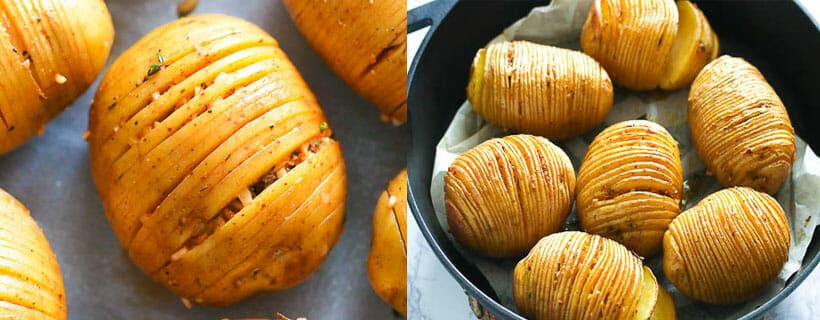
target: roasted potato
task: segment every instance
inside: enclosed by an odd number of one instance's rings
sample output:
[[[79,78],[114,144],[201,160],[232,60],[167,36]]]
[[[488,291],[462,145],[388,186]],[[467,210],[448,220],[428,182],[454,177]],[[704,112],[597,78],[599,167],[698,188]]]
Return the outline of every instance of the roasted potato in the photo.
[[[402,170],[395,178],[391,180],[388,187],[381,195],[376,206],[373,219],[373,234],[371,244],[371,250],[367,260],[367,270],[371,285],[378,295],[402,315],[406,315],[407,304],[406,299],[406,255],[407,233],[406,222],[407,200],[407,170]]]
[[[25,207],[5,191],[0,188],[0,262],[2,266],[0,273],[0,314],[3,319],[67,319],[67,311],[66,298],[63,280],[56,258],[47,240]]]
[[[516,304],[523,315],[529,319],[584,319],[591,318],[610,319],[674,319],[674,306],[670,318],[668,313],[671,300],[666,292],[659,284],[649,268],[642,266],[642,261],[619,243],[606,238],[581,232],[571,231],[554,234],[543,238],[535,245],[526,257],[519,261],[514,270],[513,279],[513,293]]]
[[[644,257],[653,255],[660,250],[663,237],[669,223],[680,213],[680,203],[683,190],[683,177],[679,151],[676,141],[663,127],[653,122],[644,120],[632,120],[615,124],[605,129],[593,140],[581,165],[578,176],[576,209],[582,226],[585,231],[615,240]]]
[[[786,109],[779,97],[757,69],[743,59],[723,55],[706,66],[693,83],[688,99],[688,121],[693,142],[710,173],[715,175],[718,181],[726,187],[744,186],[772,194],[776,192],[788,177],[796,155],[794,132]]]
[[[377,106],[382,114],[382,120],[391,121],[396,125],[405,123],[407,110],[406,93],[406,47],[407,15],[406,0],[354,1],[284,0],[284,4],[296,24],[306,39],[328,66],[361,96]]]
[[[260,291],[285,289],[299,283],[315,272],[336,242],[342,230],[346,189],[346,172],[339,144],[330,137],[331,132],[318,102],[275,39],[248,21],[221,15],[201,15],[182,18],[151,31],[118,58],[102,80],[90,112],[89,135],[91,168],[109,222],[134,263],[150,276],[187,300],[208,305],[227,305]]]
[[[663,241],[663,267],[665,275],[681,292],[697,300],[714,304],[729,304],[738,303],[752,298],[774,280],[787,260],[790,243],[790,233],[787,219],[782,208],[771,196],[745,187],[736,187],[719,191],[708,196],[692,208],[682,213],[671,223]]]
[[[675,3],[670,0],[594,0],[581,34],[581,44],[583,51],[601,63],[616,84],[632,90],[677,89],[687,86],[706,63],[715,58],[719,49],[718,40],[706,18],[697,6],[685,0]]]
[[[461,155],[450,165],[444,179],[446,213],[449,230],[462,245],[479,254],[495,257],[510,257],[524,254],[542,237],[557,231],[571,210],[575,188],[575,172],[567,155],[558,147],[545,138],[528,135],[513,135],[507,137],[488,140]]]
[[[0,155],[21,145],[33,136],[43,132],[47,122],[56,116],[89,87],[104,66],[113,43],[114,31],[112,20],[103,0],[45,0],[41,1],[9,0],[0,4],[0,87]]]
[[[467,91],[467,96],[475,111],[494,125],[517,132],[534,134],[557,140],[573,137],[589,131],[604,121],[613,103],[613,88],[607,72],[593,59],[580,52],[522,41],[493,44],[478,51],[473,61]]]

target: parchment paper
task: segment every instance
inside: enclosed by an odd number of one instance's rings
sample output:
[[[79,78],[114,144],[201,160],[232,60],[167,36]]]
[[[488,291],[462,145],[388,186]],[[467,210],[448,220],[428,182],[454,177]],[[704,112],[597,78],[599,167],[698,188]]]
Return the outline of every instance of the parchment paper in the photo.
[[[320,60],[293,23],[281,1],[261,0],[202,0],[191,14],[218,13],[240,17],[256,24],[275,38],[297,68],[318,99],[343,150],[348,178],[345,230],[322,266],[310,279],[291,289],[261,294],[225,308],[195,306],[189,311],[173,293],[153,281],[132,264],[108,224],[89,172],[87,143],[81,138],[87,128],[89,104],[97,88],[97,82],[68,109],[50,123],[41,137],[35,137],[22,147],[0,157],[0,185],[27,206],[48,239],[57,257],[65,280],[70,320],[119,319],[174,320],[180,319],[273,318],[277,311],[292,318],[305,317],[310,320],[335,319],[401,319],[372,290],[366,274],[366,259],[370,246],[373,210],[380,194],[394,175],[406,165],[406,126],[397,127],[381,122],[376,108],[358,96]],[[179,0],[106,0],[117,32],[108,63],[152,29],[176,19]]]
[[[756,298],[748,302],[731,306],[713,306],[695,301],[678,292],[663,275],[660,255],[644,261],[654,272],[673,296],[679,319],[713,319],[736,318],[768,300],[784,287],[786,280],[798,270],[815,230],[818,219],[811,217],[820,211],[820,198],[816,195],[820,187],[820,160],[801,138],[797,137],[797,158],[789,178],[775,197],[787,213],[792,234],[789,257],[775,282]],[[663,125],[680,144],[685,183],[684,201],[687,209],[709,194],[723,188],[712,176],[706,175],[705,166],[691,142],[687,120],[687,88],[671,92],[633,92],[616,87],[614,105],[603,125],[580,137],[557,143],[571,157],[576,173],[591,141],[605,127],[624,120],[643,118]],[[549,6],[534,8],[529,15],[516,22],[489,43],[514,40],[525,40],[538,43],[580,50],[580,33],[592,0],[553,0]],[[510,134],[491,125],[474,112],[469,101],[464,101],[437,147],[431,187],[432,200],[440,223],[447,230],[444,203],[443,178],[451,162],[459,155],[486,140]],[[507,259],[493,259],[477,256],[464,249],[453,239],[460,251],[475,263],[487,278],[504,305],[515,310],[512,294],[512,271],[519,258]],[[564,230],[580,230],[574,207],[564,226]]]

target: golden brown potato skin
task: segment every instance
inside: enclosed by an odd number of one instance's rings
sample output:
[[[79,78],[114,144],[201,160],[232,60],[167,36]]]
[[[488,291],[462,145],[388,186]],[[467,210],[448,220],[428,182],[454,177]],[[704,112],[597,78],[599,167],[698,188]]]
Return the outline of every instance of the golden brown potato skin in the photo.
[[[17,0],[0,1],[0,91],[0,155],[21,145],[36,134],[42,133],[47,122],[56,116],[89,87],[105,64],[113,42],[114,33],[113,24],[107,8],[102,0],[47,0],[39,1]]]
[[[444,179],[446,212],[449,230],[462,245],[479,254],[494,257],[508,257],[525,254],[542,236],[557,232],[571,210],[575,188],[575,173],[568,156],[558,147],[545,138],[523,134],[488,140],[459,156],[450,166]]]
[[[632,90],[649,90],[657,88],[663,75],[667,61],[677,34],[678,22],[678,12],[674,1],[666,0],[594,0],[581,34],[581,44],[583,51],[601,63],[615,83]]]
[[[774,90],[756,68],[742,59],[724,55],[707,65],[694,81],[689,94],[688,120],[693,142],[710,172],[726,187],[744,186],[772,194],[776,192],[788,177],[796,152],[794,133],[786,108]]]
[[[160,283],[192,302],[213,305],[227,305],[260,291],[286,289],[310,277],[326,257],[342,232],[347,176],[339,145],[332,137],[319,104],[299,74],[275,40],[259,28],[241,19],[218,15],[200,15],[183,18],[153,30],[123,53],[103,78],[90,112],[89,137],[92,172],[107,216],[119,240],[137,266]],[[158,63],[157,51],[163,58],[162,68],[149,75],[152,64]]]
[[[626,248],[615,241],[602,237],[581,232],[570,231],[553,234],[542,239],[534,246],[527,256],[515,266],[513,278],[513,293],[516,304],[523,315],[529,319],[631,319],[636,310],[641,292],[644,273],[641,261]]]
[[[5,191],[0,188],[0,262],[3,266],[0,270],[0,315],[5,319],[42,319],[63,320],[67,318],[67,311],[65,291],[62,276],[56,259],[47,240],[25,207]]]
[[[779,204],[769,195],[744,187],[737,187],[722,190],[708,196],[692,208],[680,214],[670,225],[664,236],[663,266],[665,275],[681,292],[694,299],[713,304],[729,304],[738,303],[752,298],[769,284],[779,273],[788,256],[790,233],[786,216]]]
[[[644,257],[654,255],[661,247],[663,235],[669,223],[678,215],[683,187],[683,177],[679,151],[676,141],[663,127],[653,122],[644,120],[632,120],[615,124],[602,131],[592,142],[583,161],[578,175],[576,208],[583,229],[589,233],[598,234],[617,241]]]
[[[384,121],[391,121],[395,124],[405,123],[407,110],[406,97],[406,29],[407,17],[406,0],[356,1],[296,0],[283,0],[293,20],[307,40],[329,67],[360,95],[378,107]]]
[[[706,64],[716,58],[719,51],[719,41],[702,11],[693,2],[679,0],[676,4],[679,15],[679,23],[677,36],[662,79],[659,85],[660,89],[675,90],[683,88],[690,84]]]
[[[472,64],[467,96],[477,113],[496,126],[518,132],[540,135],[552,139],[565,139],[579,135],[596,127],[605,119],[613,104],[613,88],[607,72],[593,59],[580,52],[521,41],[496,43],[477,52]]]
[[[403,170],[391,180],[388,187],[381,195],[377,203],[373,219],[373,233],[370,253],[367,260],[368,277],[373,288],[382,299],[390,304],[393,309],[406,316],[406,253],[407,233],[406,222],[407,200],[406,192],[407,184],[407,170]]]

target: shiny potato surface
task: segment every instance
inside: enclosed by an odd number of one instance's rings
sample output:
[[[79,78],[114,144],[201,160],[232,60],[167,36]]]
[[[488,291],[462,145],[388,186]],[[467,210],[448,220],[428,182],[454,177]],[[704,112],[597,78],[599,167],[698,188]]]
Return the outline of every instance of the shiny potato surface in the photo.
[[[41,319],[62,320],[67,319],[66,298],[62,275],[56,259],[47,240],[24,206],[4,190],[0,189],[0,267],[0,316],[6,319]]]
[[[576,231],[571,231],[553,234],[542,239],[535,245],[526,257],[519,261],[514,270],[513,279],[513,293],[516,304],[523,315],[529,319],[649,319],[654,312],[658,302],[659,294],[662,290],[651,271],[642,265],[641,260],[620,244],[607,238]]]
[[[796,155],[794,132],[786,109],[779,97],[757,68],[742,59],[729,56],[722,56],[705,67],[695,80],[689,94],[688,121],[693,142],[709,171],[724,187],[745,186],[774,195],[788,177]]]
[[[472,64],[467,96],[475,111],[494,125],[517,132],[540,135],[552,139],[567,139],[589,131],[603,122],[612,107],[613,99],[613,88],[607,72],[593,59],[580,52],[522,41],[493,44],[478,51]]]
[[[775,279],[786,261],[790,244],[790,233],[787,219],[782,208],[771,196],[745,187],[736,187],[719,191],[708,196],[692,208],[680,214],[670,225],[663,242],[663,267],[665,275],[682,293],[697,300],[713,304],[734,304],[751,299]]]
[[[284,3],[295,23],[306,39],[330,68],[361,96],[377,106],[382,114],[382,119],[397,124],[405,123],[407,117],[406,88],[406,43],[407,17],[406,0],[356,1],[294,0],[285,0]]]
[[[612,125],[600,133],[592,142],[583,161],[578,175],[576,208],[583,229],[589,233],[598,234],[617,241],[644,257],[652,256],[660,250],[663,236],[669,223],[678,215],[683,191],[683,174],[677,142],[663,127],[653,122],[644,120],[631,120]]]
[[[90,112],[89,137],[92,173],[109,222],[134,263],[155,280],[191,302],[224,306],[261,291],[290,288],[309,277],[322,263],[342,232],[346,187],[346,172],[339,144],[330,137],[331,131],[313,94],[273,37],[247,21],[220,15],[201,15],[182,18],[153,30],[121,55],[103,78]]]
[[[567,155],[558,147],[545,138],[528,135],[514,135],[488,140],[459,156],[450,166],[444,178],[446,214],[449,230],[462,245],[479,254],[495,257],[509,257],[524,254],[542,237],[557,231],[571,210],[575,188],[575,172]]]
[[[102,0],[46,0],[40,1],[8,0],[0,2],[0,154],[8,152],[24,143],[36,134],[43,133],[47,122],[56,116],[89,87],[104,66],[113,43],[114,32],[112,20],[106,6]]]
[[[368,274],[372,287],[381,298],[390,304],[393,309],[406,316],[407,310],[406,292],[407,282],[406,264],[407,238],[406,216],[407,208],[407,171],[403,170],[391,180],[388,187],[381,195],[377,203],[373,219],[373,234],[371,244],[371,250],[367,260],[367,266]]]

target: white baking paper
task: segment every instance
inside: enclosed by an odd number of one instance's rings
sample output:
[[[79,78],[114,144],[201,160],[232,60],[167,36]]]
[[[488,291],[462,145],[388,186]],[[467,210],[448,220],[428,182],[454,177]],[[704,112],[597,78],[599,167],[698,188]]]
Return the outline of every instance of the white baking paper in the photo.
[[[816,193],[820,188],[820,160],[798,136],[797,141],[797,159],[793,166],[791,176],[775,196],[788,215],[792,235],[792,241],[788,260],[776,281],[758,297],[748,302],[730,306],[713,306],[694,301],[678,292],[662,274],[660,255],[646,261],[673,296],[679,319],[715,319],[736,318],[768,300],[784,287],[786,280],[798,270],[815,230],[818,220],[816,216],[820,210],[820,199]],[[685,201],[687,209],[707,195],[723,188],[714,178],[706,175],[705,167],[691,143],[687,121],[687,102],[688,88],[670,92],[633,92],[616,87],[614,106],[604,123],[595,130],[580,137],[557,143],[570,157],[577,172],[591,140],[605,127],[624,120],[643,118],[662,124],[679,142],[685,179]],[[580,33],[592,0],[554,0],[547,6],[534,8],[529,15],[516,22],[489,43],[522,40],[580,50]],[[510,134],[491,125],[474,112],[469,102],[464,101],[437,147],[431,187],[433,204],[441,225],[447,230],[444,205],[443,178],[451,162],[462,153],[488,139]],[[512,299],[512,270],[519,259],[491,259],[478,256],[466,251],[453,240],[464,255],[476,264],[488,280],[504,305],[515,310],[515,305]],[[579,230],[574,208],[564,226],[565,230]]]

